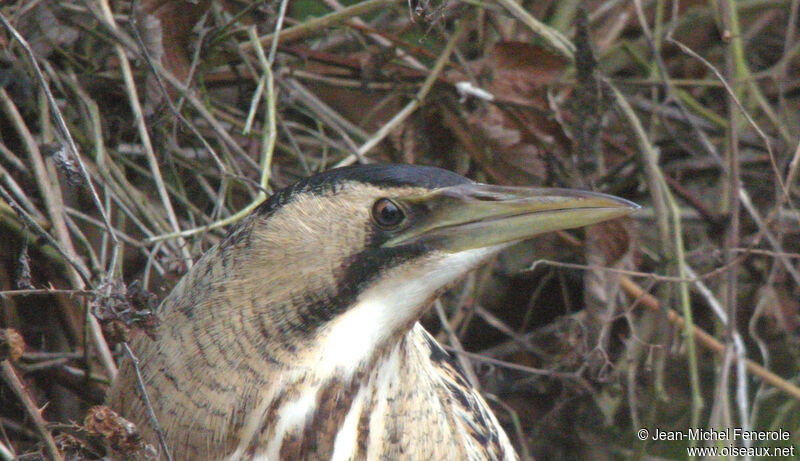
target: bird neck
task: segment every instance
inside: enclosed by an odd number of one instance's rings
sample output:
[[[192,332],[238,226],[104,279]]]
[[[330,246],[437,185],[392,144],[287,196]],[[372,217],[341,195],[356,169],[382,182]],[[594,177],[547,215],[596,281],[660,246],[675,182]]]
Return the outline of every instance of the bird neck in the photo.
[[[305,459],[311,452],[320,459],[359,459],[358,449],[368,446],[370,440],[360,440],[371,432],[364,425],[383,426],[389,416],[387,402],[401,402],[406,392],[402,384],[409,381],[423,384],[434,371],[421,335],[428,335],[418,326],[402,336],[392,346],[380,350],[368,364],[349,374],[337,368],[335,373],[330,373],[331,368],[319,367],[304,371],[297,369],[283,374],[265,395],[238,437],[238,446],[226,459],[241,459],[247,453],[254,454],[253,459]],[[421,396],[432,389],[417,389]],[[431,393],[431,398],[439,398]],[[378,432],[371,436],[377,438]]]

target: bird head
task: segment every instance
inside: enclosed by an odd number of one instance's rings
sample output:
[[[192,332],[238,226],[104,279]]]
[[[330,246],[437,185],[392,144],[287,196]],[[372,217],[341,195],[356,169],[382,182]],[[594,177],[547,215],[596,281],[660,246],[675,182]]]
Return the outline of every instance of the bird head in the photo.
[[[626,200],[599,193],[573,190],[494,186],[476,183],[456,174],[436,168],[406,165],[368,165],[336,169],[308,178],[274,195],[202,259],[176,292],[194,291],[190,302],[177,302],[176,310],[188,311],[194,323],[205,322],[204,333],[219,339],[238,328],[277,363],[308,363],[324,373],[353,374],[411,329],[438,291],[508,245],[550,231],[579,227],[626,215],[639,207]]]

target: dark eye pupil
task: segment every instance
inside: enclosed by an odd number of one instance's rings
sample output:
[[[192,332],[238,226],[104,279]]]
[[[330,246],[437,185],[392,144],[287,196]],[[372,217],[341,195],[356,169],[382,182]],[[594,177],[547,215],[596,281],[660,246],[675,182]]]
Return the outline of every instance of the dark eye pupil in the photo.
[[[373,207],[373,217],[379,225],[389,227],[398,225],[403,219],[404,215],[401,209],[389,199],[379,199]]]

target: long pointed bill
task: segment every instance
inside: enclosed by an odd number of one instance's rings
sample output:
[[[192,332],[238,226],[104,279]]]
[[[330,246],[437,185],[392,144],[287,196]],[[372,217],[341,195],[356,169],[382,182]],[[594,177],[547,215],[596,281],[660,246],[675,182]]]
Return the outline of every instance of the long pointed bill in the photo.
[[[429,243],[447,252],[456,252],[511,243],[552,231],[580,227],[627,215],[640,208],[635,203],[606,194],[566,189],[542,189],[519,187],[505,187],[473,183],[439,189],[423,195],[408,197],[392,197],[393,201],[406,211],[409,221],[408,225],[393,238],[386,242],[383,246],[392,247],[415,243]]]

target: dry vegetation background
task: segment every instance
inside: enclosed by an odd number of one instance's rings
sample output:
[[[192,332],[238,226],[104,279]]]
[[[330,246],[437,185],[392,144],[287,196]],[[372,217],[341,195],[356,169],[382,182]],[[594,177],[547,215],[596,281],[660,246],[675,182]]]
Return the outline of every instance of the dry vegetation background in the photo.
[[[91,406],[101,404],[126,340],[157,320],[150,312],[196,258],[223,236],[226,228],[274,191],[306,175],[354,162],[405,162],[440,166],[488,183],[589,188],[619,195],[644,205],[633,218],[522,243],[445,295],[424,322],[454,352],[487,397],[524,459],[684,459],[690,442],[640,442],[636,429],[742,428],[790,431],[787,442],[754,442],[753,446],[787,446],[800,440],[800,189],[798,182],[800,115],[798,0],[394,1],[390,0],[259,2],[239,0],[10,0],[0,4],[0,322],[0,460],[31,452],[29,459],[96,459],[136,441]]]

